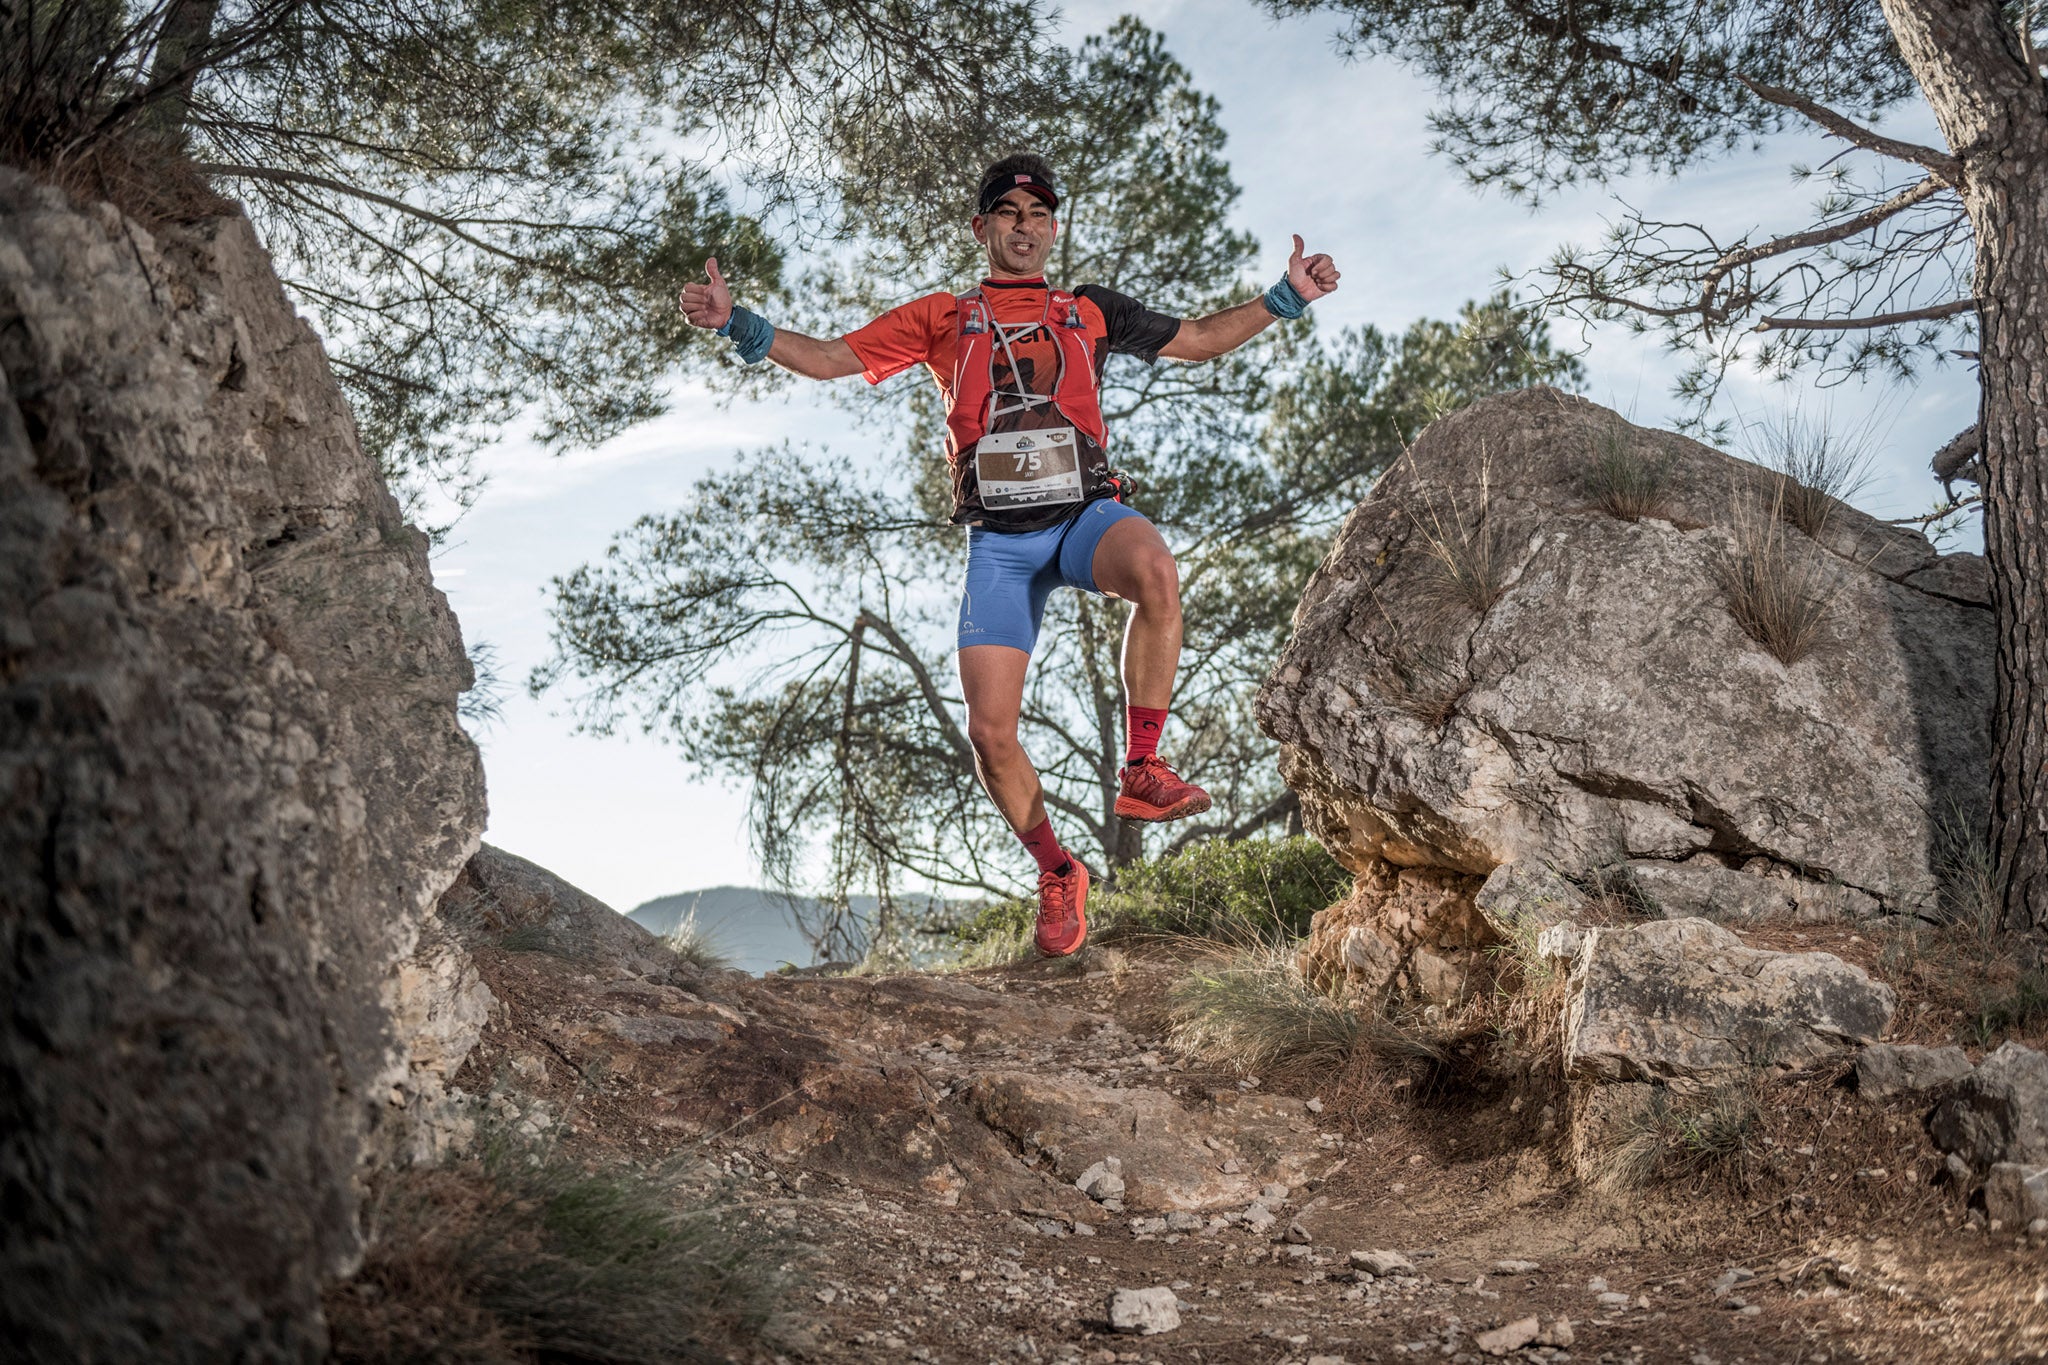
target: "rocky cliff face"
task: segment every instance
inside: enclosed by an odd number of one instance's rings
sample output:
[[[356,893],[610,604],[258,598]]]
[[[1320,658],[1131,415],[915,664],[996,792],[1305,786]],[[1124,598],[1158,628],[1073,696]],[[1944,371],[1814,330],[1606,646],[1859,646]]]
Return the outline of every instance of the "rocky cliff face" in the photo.
[[[1604,869],[1627,884],[1640,907],[1675,917],[1816,919],[1933,909],[1940,822],[1976,827],[1989,751],[1992,627],[1982,560],[1937,554],[1924,539],[1836,504],[1815,536],[1785,526],[1786,555],[1825,604],[1814,649],[1787,664],[1746,635],[1730,608],[1728,576],[1742,504],[1768,507],[1769,481],[1758,467],[1546,388],[1491,399],[1433,425],[1352,516],[1304,597],[1293,639],[1258,703],[1311,829],[1360,877],[1360,892],[1318,924],[1313,956],[1371,984],[1442,996],[1476,960],[1468,913],[1485,878],[1516,862],[1577,875]],[[1657,486],[1650,510],[1629,520],[1598,505],[1594,471],[1614,459]],[[1396,869],[1430,869],[1444,914],[1390,913]]]
[[[203,1360],[308,1358],[324,1348],[317,1287],[357,1253],[357,1170],[403,1126],[389,1121],[414,1084],[406,1040],[394,1026],[405,960],[432,905],[477,845],[482,819],[482,771],[454,707],[471,678],[455,621],[430,579],[426,550],[363,453],[316,336],[291,310],[245,219],[225,217],[151,235],[106,207],[83,208],[0,169],[0,817],[0,1208],[0,1335],[35,1359]]]

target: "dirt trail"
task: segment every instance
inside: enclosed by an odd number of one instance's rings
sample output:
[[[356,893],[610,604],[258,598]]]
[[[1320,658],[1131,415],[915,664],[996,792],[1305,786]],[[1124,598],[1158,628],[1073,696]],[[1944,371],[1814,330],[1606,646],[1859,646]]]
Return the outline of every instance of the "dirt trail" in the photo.
[[[2039,1244],[1970,1230],[1954,1200],[1928,1183],[1933,1157],[1910,1104],[1886,1110],[1815,1081],[1782,1110],[1767,1179],[1658,1188],[1622,1203],[1585,1192],[1564,1162],[1557,1106],[1482,1088],[1419,1097],[1413,1084],[1360,1066],[1339,1077],[1243,1079],[1195,1067],[1164,1044],[1163,993],[1180,968],[1165,959],[1093,948],[1076,960],[945,976],[750,979],[721,973],[675,985],[622,979],[541,953],[478,952],[479,965],[500,1003],[464,1078],[478,1092],[515,1075],[567,1142],[642,1159],[694,1151],[745,1190],[751,1219],[795,1239],[804,1297],[771,1357],[870,1362],[1308,1362],[1487,1361],[1480,1334],[1531,1316],[1555,1344],[1510,1350],[1521,1360],[1736,1362],[2041,1359],[2048,1336],[2048,1260]],[[1105,1318],[1113,1291],[1163,1286],[1176,1293],[1180,1326],[1157,1336],[1118,1335]],[[1073,1180],[1109,1155],[1122,1162],[1123,1207],[1083,1196]],[[1356,1273],[1351,1252],[1394,1251],[1413,1267],[1369,1278]]]

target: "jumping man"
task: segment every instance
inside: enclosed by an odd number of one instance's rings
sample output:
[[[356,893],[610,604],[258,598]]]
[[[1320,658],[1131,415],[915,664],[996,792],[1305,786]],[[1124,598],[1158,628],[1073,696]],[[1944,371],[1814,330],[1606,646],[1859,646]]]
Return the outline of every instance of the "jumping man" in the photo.
[[[1098,394],[1103,364],[1112,353],[1195,362],[1217,358],[1336,288],[1340,276],[1327,255],[1306,256],[1298,235],[1284,278],[1259,297],[1199,319],[1176,319],[1098,285],[1053,289],[1043,273],[1058,228],[1055,178],[1041,157],[1007,156],[985,172],[970,227],[987,254],[988,276],[970,292],[922,296],[833,341],[776,328],[733,301],[714,259],[705,262],[708,283],[685,286],[680,303],[689,323],[728,336],[746,363],[767,359],[796,374],[822,380],[861,374],[872,385],[923,362],[947,401],[954,523],[970,527],[967,573],[958,627],[958,666],[980,781],[1040,868],[1036,944],[1046,955],[1070,955],[1085,941],[1089,872],[1054,837],[1037,774],[1018,741],[1025,675],[1048,595],[1058,584],[1132,603],[1122,660],[1128,744],[1114,813],[1125,819],[1166,822],[1208,810],[1210,797],[1178,775],[1156,752],[1168,711],[1183,635],[1176,562],[1154,525],[1122,499],[1125,483],[1111,467]]]

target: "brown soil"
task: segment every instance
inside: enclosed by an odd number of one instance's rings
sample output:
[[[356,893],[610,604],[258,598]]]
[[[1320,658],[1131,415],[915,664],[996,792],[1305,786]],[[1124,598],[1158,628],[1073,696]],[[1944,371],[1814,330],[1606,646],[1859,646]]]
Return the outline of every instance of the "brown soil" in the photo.
[[[1163,995],[1178,969],[1166,953],[1092,948],[1079,958],[943,977],[701,978],[637,1007],[665,1018],[730,1016],[723,1040],[637,1044],[587,1026],[596,1009],[621,1013],[630,997],[574,962],[538,953],[479,951],[479,965],[501,1004],[459,1082],[474,1093],[518,1087],[541,1099],[567,1149],[593,1159],[701,1157],[707,1176],[744,1187],[745,1221],[797,1243],[791,1310],[769,1345],[735,1350],[736,1360],[1249,1362],[1483,1360],[1474,1335],[1523,1316],[1570,1321],[1573,1345],[1514,1352],[1525,1360],[1716,1362],[2034,1360],[2048,1347],[2048,1257],[2039,1241],[1971,1229],[1920,1127],[1925,1104],[1862,1102],[1842,1082],[1842,1068],[1761,1086],[1762,1123],[1740,1155],[1620,1197],[1596,1194],[1572,1176],[1561,1114],[1565,1102],[1489,1072],[1484,1038],[1431,1074],[1358,1065],[1342,1074],[1239,1078],[1197,1066],[1164,1046]],[[1050,1176],[1053,1155],[988,1126],[962,1099],[978,1077],[998,1072],[1173,1093],[1195,1123],[1227,1138],[1233,1098],[1277,1091],[1322,1106],[1299,1136],[1314,1161],[1270,1230],[1133,1231],[1144,1210],[1114,1215]],[[1907,962],[1870,931],[1820,926],[1755,932],[1759,946],[1830,950],[1899,983],[1901,1038],[1953,1042],[1979,991],[1932,950]],[[1179,1329],[1151,1337],[1116,1336],[1104,1319],[1112,1290],[1171,1285],[1185,1305]],[[1352,1249],[1395,1249],[1414,1261],[1415,1275],[1360,1283],[1347,1260]],[[1308,1235],[1303,1246],[1283,1240],[1292,1221]]]

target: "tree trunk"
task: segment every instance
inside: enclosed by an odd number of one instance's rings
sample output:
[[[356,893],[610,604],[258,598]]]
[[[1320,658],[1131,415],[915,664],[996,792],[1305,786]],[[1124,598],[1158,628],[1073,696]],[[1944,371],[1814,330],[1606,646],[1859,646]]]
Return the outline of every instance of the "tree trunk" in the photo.
[[[150,86],[159,91],[146,116],[158,131],[172,138],[182,137],[190,103],[190,95],[209,43],[219,0],[171,0],[158,34],[149,80]]]
[[[1976,252],[1974,290],[1979,303],[1982,399],[1981,416],[1985,536],[1998,628],[1989,840],[2008,927],[2048,933],[2048,542],[2042,533],[2048,520],[2048,206],[2048,94],[1994,0],[1882,0],[1887,18],[1954,155],[1964,164],[1961,194],[1973,226]]]

